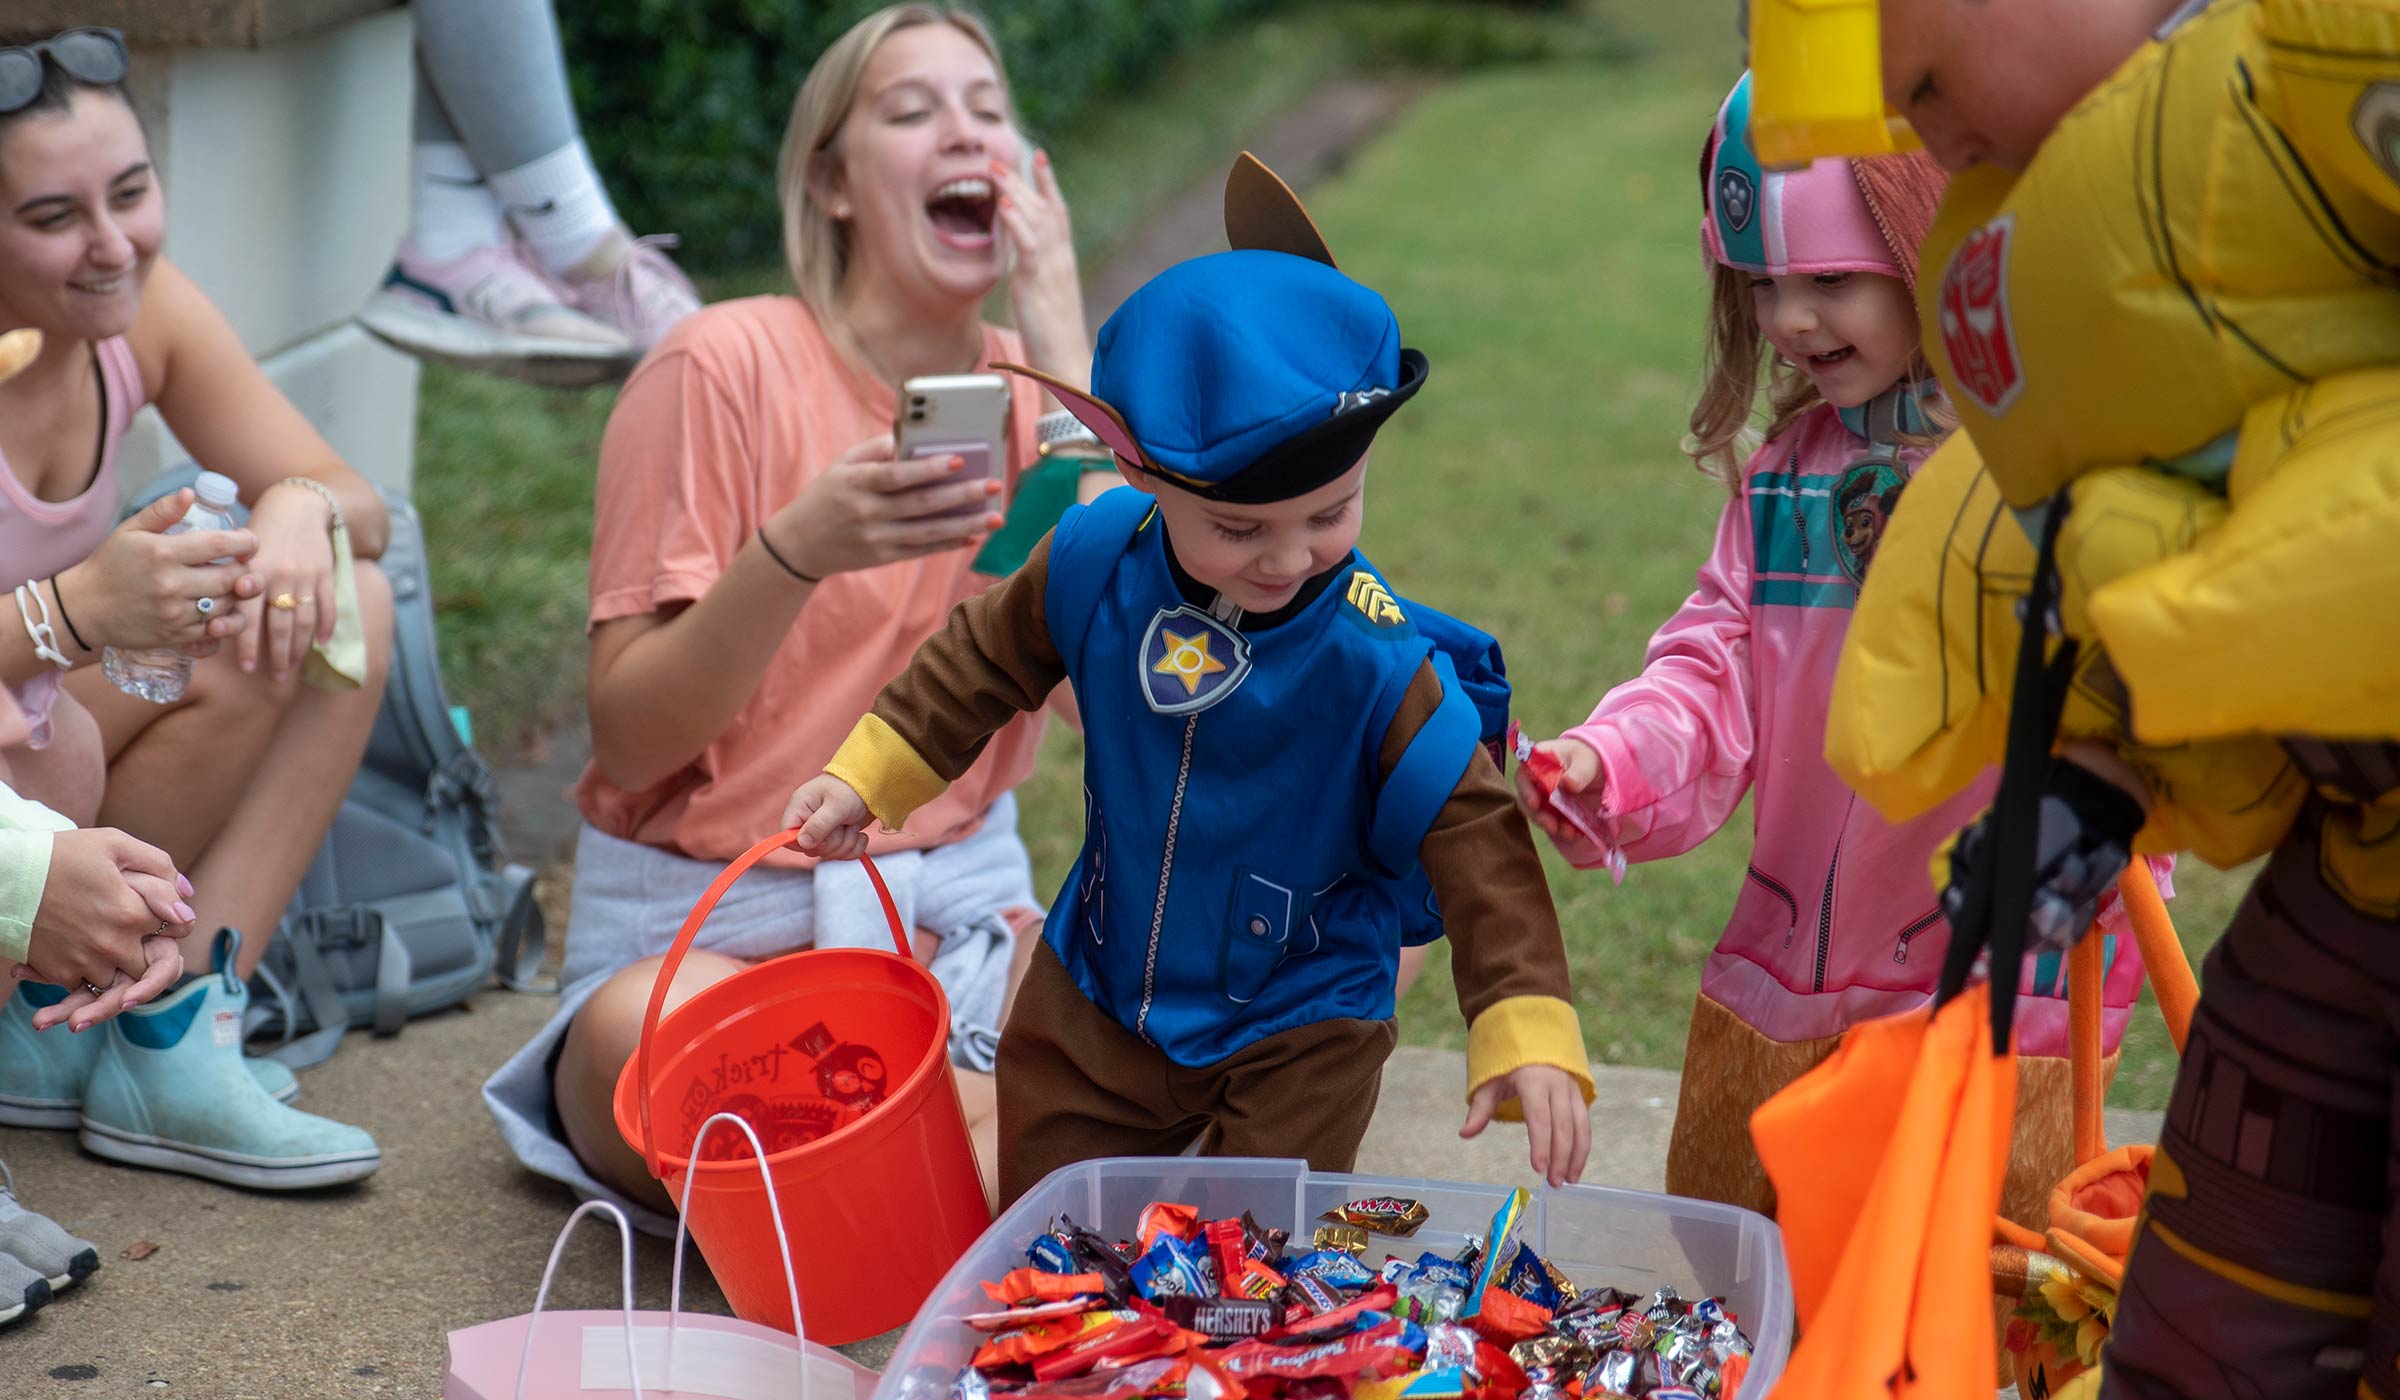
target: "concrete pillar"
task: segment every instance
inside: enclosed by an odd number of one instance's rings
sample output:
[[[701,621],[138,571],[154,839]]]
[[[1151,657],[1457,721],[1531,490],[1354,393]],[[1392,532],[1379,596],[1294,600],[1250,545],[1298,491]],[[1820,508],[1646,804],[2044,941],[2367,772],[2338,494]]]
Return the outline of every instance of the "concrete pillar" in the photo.
[[[167,254],[217,303],[269,376],[345,459],[379,484],[406,491],[411,477],[419,367],[361,331],[351,319],[378,282],[406,223],[413,30],[412,14],[393,0],[9,0],[10,23],[37,27],[100,24],[124,30],[132,51],[132,93],[147,125],[168,208]],[[120,469],[129,492],[157,471],[189,459],[152,411],[145,411],[120,449]]]

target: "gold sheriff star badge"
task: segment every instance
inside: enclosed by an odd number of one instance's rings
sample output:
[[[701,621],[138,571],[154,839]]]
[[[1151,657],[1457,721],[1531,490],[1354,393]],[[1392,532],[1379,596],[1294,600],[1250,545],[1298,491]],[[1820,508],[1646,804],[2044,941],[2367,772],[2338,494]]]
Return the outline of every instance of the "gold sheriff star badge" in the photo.
[[[1164,656],[1151,667],[1155,674],[1176,676],[1184,684],[1186,696],[1196,694],[1205,676],[1227,671],[1226,664],[1211,654],[1210,645],[1212,634],[1204,630],[1188,636],[1164,631]]]

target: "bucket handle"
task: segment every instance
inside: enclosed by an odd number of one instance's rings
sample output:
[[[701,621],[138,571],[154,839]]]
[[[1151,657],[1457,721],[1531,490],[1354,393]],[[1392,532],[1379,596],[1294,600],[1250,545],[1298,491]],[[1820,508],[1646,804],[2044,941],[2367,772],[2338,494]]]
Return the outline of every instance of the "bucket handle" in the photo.
[[[715,1112],[703,1122],[694,1138],[690,1154],[695,1162],[710,1130],[722,1121],[738,1128],[753,1148],[753,1158],[765,1186],[771,1220],[775,1227],[793,1321],[794,1340],[799,1354],[799,1400],[806,1400],[808,1385],[808,1356],[795,1271],[788,1236],[771,1171],[767,1168],[765,1151],[752,1126],[735,1113]],[[670,1297],[667,1365],[670,1378],[673,1374],[672,1363],[684,1272],[689,1201],[697,1173],[687,1170],[678,1209],[678,1223],[674,1246]]]
[[[686,918],[660,968],[644,1016],[637,1046],[639,1105],[642,1141],[637,1145],[653,1178],[665,1179],[653,1127],[652,1100],[655,1090],[651,1069],[652,1037],[673,980],[700,927],[735,880],[773,851],[796,842],[800,830],[790,828],[762,840],[734,860],[712,882]],[[875,889],[888,922],[898,956],[914,961],[895,903],[872,858],[858,857]]]
[[[558,1235],[540,1281],[532,1312],[528,1317],[514,1392],[515,1400],[524,1400],[535,1331],[567,1242],[579,1222],[596,1213],[605,1215],[617,1226],[621,1247],[621,1292],[627,1369],[634,1400],[643,1400],[634,1340],[633,1242],[631,1228],[622,1210],[609,1201],[594,1199],[579,1205],[570,1215]]]
[[[2096,928],[2068,954],[2070,1072],[2073,1095],[2073,1146],[2079,1166],[2107,1152],[2101,1086],[2102,981],[2106,972]],[[2190,964],[2168,914],[2148,860],[2138,855],[2120,876],[2116,885],[2174,1049],[2183,1052],[2197,998],[2197,988]]]

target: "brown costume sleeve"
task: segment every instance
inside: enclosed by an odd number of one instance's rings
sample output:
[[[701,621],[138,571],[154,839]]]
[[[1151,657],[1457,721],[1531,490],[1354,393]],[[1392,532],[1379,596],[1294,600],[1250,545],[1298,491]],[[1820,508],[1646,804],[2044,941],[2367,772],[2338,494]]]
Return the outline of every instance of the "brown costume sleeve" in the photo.
[[[824,770],[853,787],[885,826],[898,831],[910,814],[971,767],[992,735],[1018,713],[1036,710],[1065,676],[1065,666],[1049,634],[1043,612],[1051,538],[1045,534],[1019,569],[982,593],[958,603],[942,630],[921,645],[907,668],[885,686]]]
[[[1460,1008],[1468,1024],[1468,1092],[1528,1064],[1552,1065],[1573,1076],[1588,1104],[1593,1093],[1558,920],[1531,832],[1503,776],[1480,746],[1421,844],[1419,856],[1440,905]],[[1387,779],[1442,698],[1442,685],[1429,661],[1420,666],[1385,735],[1378,754],[1380,773]],[[1520,1116],[1512,1096],[1499,1106],[1504,1120]]]

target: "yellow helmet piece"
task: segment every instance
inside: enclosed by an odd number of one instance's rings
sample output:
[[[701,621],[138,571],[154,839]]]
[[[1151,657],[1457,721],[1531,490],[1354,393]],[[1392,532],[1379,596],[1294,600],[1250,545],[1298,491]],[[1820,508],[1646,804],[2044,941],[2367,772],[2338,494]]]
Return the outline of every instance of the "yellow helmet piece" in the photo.
[[[1882,90],[1878,0],[1748,0],[1748,41],[1754,91],[1750,134],[1757,158],[1770,167],[1799,167],[1823,157],[1879,155],[1914,149],[1919,143],[1906,122],[1885,105]]]

